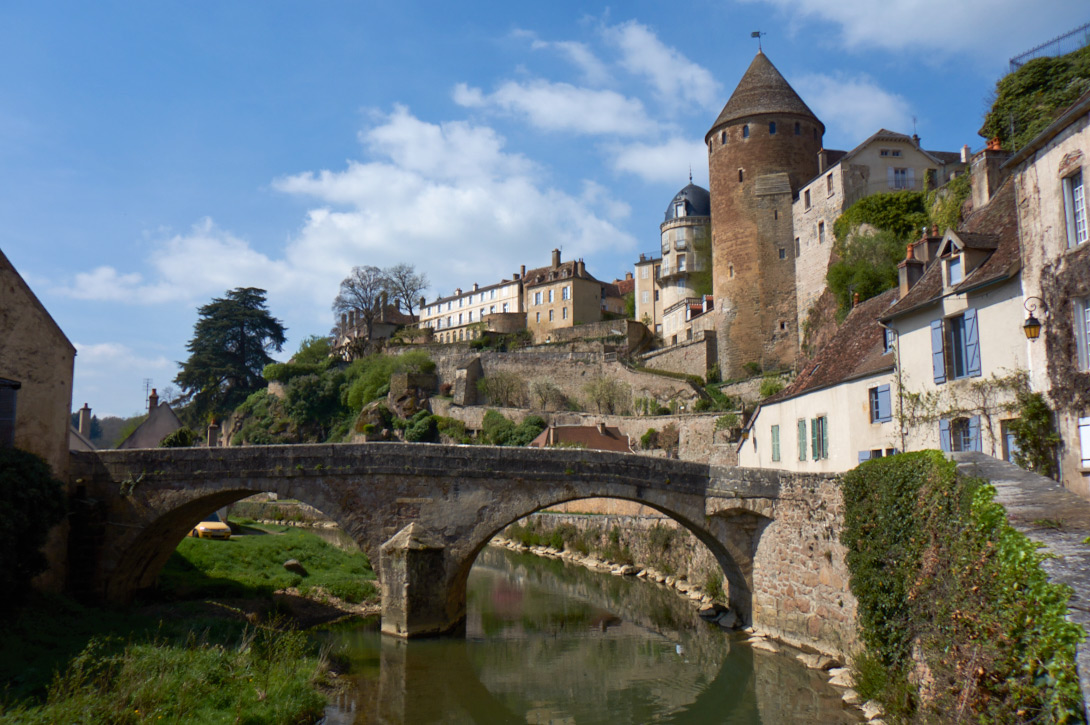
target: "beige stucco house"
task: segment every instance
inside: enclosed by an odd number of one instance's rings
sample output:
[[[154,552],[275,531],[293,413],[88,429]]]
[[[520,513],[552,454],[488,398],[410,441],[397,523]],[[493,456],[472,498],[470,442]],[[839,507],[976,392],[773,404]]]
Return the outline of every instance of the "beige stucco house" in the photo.
[[[1004,166],[1013,173],[1021,243],[1022,282],[1028,311],[1017,310],[1023,318],[1031,314],[1043,324],[1039,339],[1025,343],[1032,388],[1046,394],[1055,412],[1062,443],[1060,453],[1061,478],[1067,488],[1090,499],[1090,343],[1090,223],[1087,218],[1086,179],[1090,172],[1090,93],[1086,94],[1044,131],[1015,154]]]
[[[526,313],[526,325],[533,335],[535,342],[550,342],[550,331],[601,320],[603,309],[603,283],[587,273],[583,260],[562,262],[560,250],[554,248],[550,266],[533,269],[526,273],[524,281],[524,306]]]
[[[635,312],[636,320],[644,324],[657,335],[662,335],[662,314],[663,310],[659,282],[659,275],[662,262],[662,258],[654,255],[649,256],[641,253],[639,259],[635,265],[634,277],[635,281]]]
[[[475,283],[468,290],[456,289],[452,295],[439,297],[434,301],[421,307],[419,326],[432,331],[433,341],[449,343],[475,339],[484,330],[511,332],[524,328],[523,283],[524,267],[510,278],[482,287]]]
[[[159,446],[163,439],[183,427],[181,422],[167,402],[160,402],[156,390],[152,389],[148,399],[148,414],[145,420],[127,437],[116,447],[120,449],[154,448]]]

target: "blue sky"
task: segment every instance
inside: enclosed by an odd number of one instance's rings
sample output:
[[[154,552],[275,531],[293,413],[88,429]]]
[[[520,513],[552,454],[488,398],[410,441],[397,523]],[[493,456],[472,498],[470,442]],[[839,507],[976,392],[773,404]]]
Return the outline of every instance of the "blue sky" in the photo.
[[[826,147],[849,149],[882,126],[912,134],[913,119],[927,149],[981,148],[976,131],[1008,58],[1090,20],[1085,1],[947,0],[756,0],[675,4],[633,1],[620,4],[484,2],[104,2],[7,3],[0,7],[0,245],[77,347],[74,408],[88,402],[98,415],[129,415],[144,409],[144,378],[162,391],[175,377],[200,305],[238,285],[267,288],[270,310],[289,327],[285,360],[304,337],[329,331],[337,286],[353,265],[413,263],[431,280],[428,298],[545,263],[555,246],[603,280],[623,276],[641,251],[655,250],[663,209],[688,178],[708,184],[703,137],[757,50],[749,32],[761,28],[765,52],[827,126]]]

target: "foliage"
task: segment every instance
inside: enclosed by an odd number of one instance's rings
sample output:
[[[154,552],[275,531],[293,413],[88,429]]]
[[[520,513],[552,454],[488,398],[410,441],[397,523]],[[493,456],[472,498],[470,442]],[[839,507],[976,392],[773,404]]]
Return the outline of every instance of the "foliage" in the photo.
[[[759,393],[762,398],[767,398],[781,391],[785,385],[783,380],[777,373],[766,373],[761,381],[759,389]]]
[[[379,353],[352,361],[346,376],[352,380],[345,393],[344,402],[351,411],[359,412],[366,404],[383,396],[388,392],[390,379],[397,366],[397,358]]]
[[[317,374],[320,370],[319,365],[311,363],[290,362],[286,363],[273,362],[265,366],[262,372],[262,376],[269,382],[280,382],[285,383],[296,377]]]
[[[1010,422],[1010,428],[1014,435],[1017,450],[1014,454],[1015,463],[1024,468],[1035,472],[1043,476],[1052,477],[1056,475],[1056,449],[1062,440],[1053,427],[1053,414],[1042,394],[1029,391],[1027,386],[1016,393],[1016,404],[1019,418]]]
[[[335,369],[323,375],[311,374],[295,378],[284,388],[283,407],[288,417],[302,435],[311,434],[319,440],[324,440],[328,434],[331,423],[344,414],[342,399],[342,390],[345,384],[345,375],[343,370]]]
[[[519,374],[511,371],[497,370],[477,380],[478,391],[482,393],[491,404],[506,407],[521,407],[526,398],[526,380]]]
[[[838,243],[839,259],[829,266],[827,277],[828,286],[838,301],[837,318],[842,320],[852,308],[855,293],[859,295],[860,300],[866,300],[898,285],[898,265],[906,255],[907,239],[889,230],[881,230],[870,234],[855,233],[842,244]]]
[[[349,275],[341,281],[339,291],[332,305],[333,311],[338,314],[355,314],[357,321],[362,321],[366,329],[366,340],[373,339],[373,324],[380,318],[390,283],[382,270],[373,265],[354,266]]]
[[[116,437],[115,447],[119,445],[135,432],[135,431],[143,422],[147,420],[148,414],[144,414],[126,419],[125,423],[122,425]]]
[[[441,416],[435,416],[438,430],[443,439],[447,441],[459,444],[468,444],[472,442],[467,432],[465,424],[463,421],[453,418]]]
[[[329,337],[316,335],[312,335],[307,337],[301,342],[297,351],[292,358],[293,363],[305,365],[319,365],[327,362],[332,353],[332,345]]]
[[[505,446],[525,446],[535,438],[548,426],[541,417],[534,415],[527,416],[518,426],[497,411],[489,410],[485,413],[482,423],[481,434],[486,444]]]
[[[400,263],[384,270],[390,297],[399,302],[411,317],[414,313],[414,306],[419,302],[421,295],[428,287],[429,283],[425,274],[417,273],[414,266],[404,263]]]
[[[995,99],[978,134],[986,138],[998,137],[1003,148],[1016,150],[1021,148],[1042,131],[1066,108],[1072,104],[1090,88],[1090,46],[1059,57],[1041,57],[1029,61],[1016,71],[1000,79],[996,84]]]
[[[834,222],[833,232],[839,253],[853,231],[857,231],[864,224],[870,225],[878,230],[885,231],[902,240],[914,238],[929,221],[925,193],[910,191],[896,191],[876,194],[861,198],[844,211]]]
[[[100,421],[96,415],[92,415],[90,421],[90,427],[87,438],[91,441],[96,442],[102,439],[104,432]],[[79,422],[79,411],[71,412],[70,421],[70,426],[78,430]]]
[[[404,440],[408,442],[425,442],[432,443],[439,442],[439,432],[437,418],[426,410],[420,410],[409,421],[404,433]]]
[[[640,437],[640,445],[641,449],[646,450],[657,448],[658,432],[655,428],[648,428],[646,432]]]
[[[532,399],[540,410],[548,410],[551,408],[555,410],[562,410],[567,408],[568,401],[562,390],[554,383],[547,379],[539,379],[533,381],[530,386],[530,394]]]
[[[961,221],[962,210],[964,203],[969,197],[971,193],[971,175],[967,172],[960,174],[939,189],[929,191],[926,198],[931,224],[937,226],[940,234],[944,234],[948,229],[957,228]]]
[[[981,481],[958,476],[955,465],[935,450],[870,460],[844,475],[845,523],[841,541],[846,545],[852,592],[858,600],[860,633],[867,650],[856,662],[857,686],[862,696],[880,699],[891,714],[920,721],[1041,722],[1082,722],[1080,693],[1074,665],[1075,643],[1082,638],[1081,628],[1065,620],[1069,588],[1050,583],[1040,564],[1045,557],[1034,544],[1008,525],[1003,508],[993,500],[994,490]],[[924,663],[929,675],[922,683],[913,679],[917,664],[914,657]],[[910,683],[926,689],[926,698],[914,692]]]
[[[629,411],[631,403],[631,387],[622,381],[604,376],[600,376],[584,384],[584,391],[590,403],[594,405],[599,413],[616,414],[623,414]]]
[[[164,448],[191,447],[195,445],[197,441],[197,434],[190,428],[183,426],[165,437],[160,441],[159,446]]]
[[[728,413],[715,419],[715,431],[736,429],[740,424],[740,420],[738,415],[734,413]]]
[[[274,360],[268,354],[270,350],[280,351],[286,339],[284,325],[269,313],[266,307],[265,290],[250,287],[229,290],[224,298],[216,298],[210,303],[199,308],[193,337],[187,345],[190,356],[183,364],[175,382],[182,388],[184,398],[191,406],[190,417],[198,421],[223,417],[241,403],[253,392],[267,385],[261,371]]]
[[[743,364],[744,370],[751,376],[756,376],[762,374],[762,368],[760,364],[754,361],[750,361]]]
[[[52,527],[64,520],[67,504],[63,484],[53,476],[50,466],[37,455],[16,448],[0,447],[0,557],[0,586],[6,594],[0,601],[0,612],[21,604],[31,580],[47,568],[47,561],[41,550]]]
[[[635,319],[636,300],[634,291],[626,293],[623,297],[624,305],[624,317],[627,319]]]

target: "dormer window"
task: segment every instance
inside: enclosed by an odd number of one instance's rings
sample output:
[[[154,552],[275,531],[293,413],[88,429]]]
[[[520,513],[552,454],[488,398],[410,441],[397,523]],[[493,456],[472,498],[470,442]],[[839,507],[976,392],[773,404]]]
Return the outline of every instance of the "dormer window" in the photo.
[[[675,217],[677,218],[686,217],[685,202],[678,202],[675,207]]]
[[[948,286],[952,286],[959,283],[964,279],[964,275],[961,257],[960,255],[954,255],[947,260],[947,268]]]

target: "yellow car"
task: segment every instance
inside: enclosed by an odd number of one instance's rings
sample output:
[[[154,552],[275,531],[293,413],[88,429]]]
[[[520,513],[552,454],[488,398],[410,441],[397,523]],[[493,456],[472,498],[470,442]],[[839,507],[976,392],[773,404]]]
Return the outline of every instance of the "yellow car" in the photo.
[[[214,513],[196,525],[189,533],[190,537],[225,540],[230,539],[232,533],[230,527],[219,519],[218,515]]]

